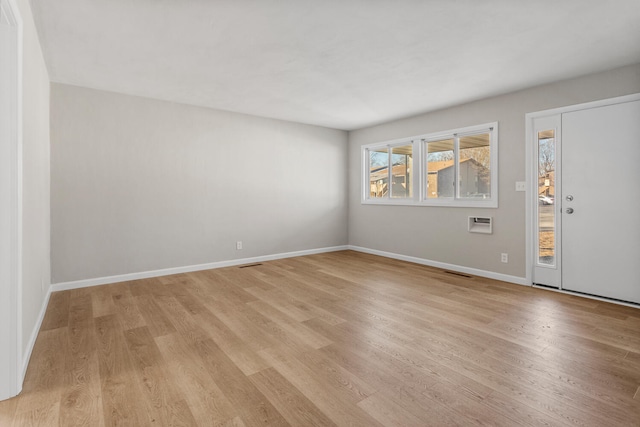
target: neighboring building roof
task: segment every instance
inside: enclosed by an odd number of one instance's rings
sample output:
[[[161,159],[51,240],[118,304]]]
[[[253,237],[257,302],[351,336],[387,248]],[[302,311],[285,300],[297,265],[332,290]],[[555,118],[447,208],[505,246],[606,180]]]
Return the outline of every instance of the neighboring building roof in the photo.
[[[428,163],[428,173],[435,173],[453,166],[453,160],[447,160],[445,161],[437,161]],[[472,158],[460,160],[460,164],[470,161],[476,165],[481,166],[476,160]]]
[[[447,160],[443,161],[436,161],[428,162],[428,172],[430,173],[434,173],[446,168],[449,167],[453,166],[453,160]]]
[[[388,166],[377,166],[372,168],[370,174],[370,181],[385,180],[388,175]],[[429,162],[429,169],[428,173],[435,173],[453,166],[453,160],[448,160],[442,161]],[[404,175],[406,172],[406,165],[402,164],[398,165],[394,165],[391,173],[395,176],[400,175]],[[460,163],[471,161],[477,165],[481,166],[474,158],[460,160]]]
[[[372,170],[370,174],[370,181],[383,180],[387,178],[388,174],[388,166],[378,167]],[[406,175],[406,165],[401,164],[399,165],[394,165],[392,169],[392,175]]]

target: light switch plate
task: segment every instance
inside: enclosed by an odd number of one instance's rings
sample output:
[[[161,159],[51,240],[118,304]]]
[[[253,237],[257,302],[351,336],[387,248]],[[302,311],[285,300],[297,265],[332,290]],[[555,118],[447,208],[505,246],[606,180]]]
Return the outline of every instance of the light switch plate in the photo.
[[[515,184],[515,190],[518,191],[526,191],[526,182],[524,181],[517,181]]]

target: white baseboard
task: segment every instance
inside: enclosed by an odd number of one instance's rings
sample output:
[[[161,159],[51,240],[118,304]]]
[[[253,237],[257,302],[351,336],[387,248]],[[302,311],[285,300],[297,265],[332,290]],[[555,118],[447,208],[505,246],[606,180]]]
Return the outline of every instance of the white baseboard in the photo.
[[[113,283],[198,271],[274,260],[344,250],[352,250],[420,264],[443,269],[450,270],[527,286],[532,285],[523,277],[513,276],[472,268],[394,253],[350,245],[338,246],[291,252],[239,259],[187,266],[141,272],[95,278],[52,284],[49,292],[67,290]]]
[[[51,291],[60,291],[113,283],[163,276],[212,269],[255,263],[287,258],[331,252],[349,249],[348,245],[338,246],[321,248],[276,254],[239,259],[223,261],[180,267],[171,268],[112,276],[57,283],[51,286]]]
[[[48,290],[42,303],[40,311],[35,324],[32,331],[24,353],[22,359],[22,366],[20,374],[21,376],[20,383],[23,384],[30,359],[37,337],[42,325],[48,304],[52,291],[52,286],[49,286]]]
[[[410,256],[372,249],[357,246],[349,245],[348,249],[356,251],[385,257],[414,263],[463,273],[469,274],[526,286],[532,286],[525,277],[521,277],[509,275],[456,265]]]

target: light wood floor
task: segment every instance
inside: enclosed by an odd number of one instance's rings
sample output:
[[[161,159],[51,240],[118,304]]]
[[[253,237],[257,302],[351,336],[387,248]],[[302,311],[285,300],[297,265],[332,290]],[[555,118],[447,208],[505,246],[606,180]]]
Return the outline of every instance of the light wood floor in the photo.
[[[347,251],[274,261],[246,268],[234,267],[53,293],[31,360],[22,395],[0,403],[0,426],[81,426],[179,426],[256,426],[260,425],[331,426],[527,425],[640,426],[640,310],[486,279],[461,277],[428,267]]]

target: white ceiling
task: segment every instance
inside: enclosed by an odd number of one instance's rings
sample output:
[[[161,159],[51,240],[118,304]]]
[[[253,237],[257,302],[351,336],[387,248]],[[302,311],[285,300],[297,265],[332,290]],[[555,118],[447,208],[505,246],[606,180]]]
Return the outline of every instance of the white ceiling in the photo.
[[[640,0],[243,0],[31,0],[51,81],[347,130],[350,130],[545,83],[640,62]]]

